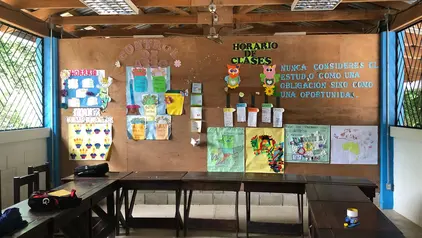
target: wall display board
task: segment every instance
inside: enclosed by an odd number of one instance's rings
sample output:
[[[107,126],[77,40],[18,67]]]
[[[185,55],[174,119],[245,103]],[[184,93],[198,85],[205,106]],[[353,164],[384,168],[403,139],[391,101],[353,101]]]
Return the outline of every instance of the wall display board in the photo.
[[[284,173],[284,128],[246,128],[246,172],[271,173]]]
[[[113,83],[109,88],[109,93],[112,99],[104,115],[114,117],[113,130],[113,148],[109,161],[111,170],[150,170],[207,171],[207,139],[205,133],[209,127],[224,127],[224,108],[235,108],[233,123],[233,127],[247,127],[248,116],[239,119],[237,114],[247,114],[247,108],[259,108],[257,119],[257,128],[272,127],[271,123],[262,123],[262,103],[269,103],[273,105],[271,122],[281,126],[288,124],[332,125],[379,125],[379,71],[378,67],[380,38],[378,34],[348,34],[343,35],[269,36],[234,36],[222,37],[222,45],[201,37],[174,37],[158,39],[116,38],[105,39],[95,38],[67,39],[60,40],[59,49],[59,69],[75,69],[88,68],[105,70],[108,76],[113,77]],[[191,117],[190,108],[191,100],[186,98],[184,103],[185,113],[171,118],[171,140],[138,142],[128,139],[128,123],[126,119],[127,104],[131,101],[126,99],[127,76],[126,67],[130,66],[147,67],[143,62],[146,57],[152,68],[158,59],[157,66],[171,66],[171,89],[190,89],[194,83],[201,83],[204,90],[198,90],[203,99],[201,115],[196,112],[194,121],[202,120],[201,145],[191,146]],[[286,173],[299,174],[362,176],[377,182],[379,178],[379,169],[377,165],[350,165],[309,163],[290,163],[286,161]],[[135,92],[139,115],[135,115],[141,123],[149,114],[143,114],[142,94],[161,94],[154,92],[154,84],[146,73],[147,85],[144,80],[134,82],[135,90],[144,91],[148,85],[148,92]],[[89,162],[69,161],[68,138],[68,126],[62,126],[62,161],[62,174],[69,174],[76,165],[89,164]],[[276,65],[274,77],[275,81],[274,94],[266,98],[265,90],[260,75],[265,72],[262,63],[265,59],[269,66]],[[223,80],[228,74],[227,65],[239,65],[241,80],[238,88],[224,91],[228,84]],[[270,48],[263,45],[254,45],[254,50],[248,51],[241,43],[261,43],[274,42],[279,46]],[[264,80],[266,85],[270,85],[273,73],[269,68]],[[244,93],[242,100],[248,107],[237,107],[240,92]],[[62,119],[70,115],[70,110],[61,110]],[[159,80],[155,85],[155,89],[161,91],[163,83]],[[182,61],[182,67],[173,67],[174,60]],[[278,108],[283,108],[282,123],[280,113],[274,120],[274,114],[279,112]],[[114,65],[118,59],[122,67],[118,68]],[[160,115],[160,106],[156,107],[157,115]],[[250,52],[255,52],[255,55],[245,56]],[[226,103],[230,96],[230,106]],[[289,146],[285,140],[285,149]],[[236,43],[240,48],[233,48]],[[252,94],[255,100],[252,105]],[[247,57],[255,58],[247,61]]]
[[[331,164],[378,164],[378,126],[331,126]]]
[[[223,128],[209,127],[207,131],[207,171],[212,172],[244,172],[244,128]]]
[[[126,89],[127,111],[127,134],[129,139],[138,140],[168,140],[171,134],[171,117],[166,115],[166,109],[165,92],[170,89],[170,67],[162,68],[149,68],[127,67],[126,70]]]
[[[311,163],[329,163],[330,149],[330,126],[318,125],[302,125],[289,124],[285,125],[286,133],[286,162]]]

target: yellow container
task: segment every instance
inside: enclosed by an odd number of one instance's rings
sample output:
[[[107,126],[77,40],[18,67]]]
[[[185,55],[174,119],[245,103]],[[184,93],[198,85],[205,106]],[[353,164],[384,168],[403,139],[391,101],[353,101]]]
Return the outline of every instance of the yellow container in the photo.
[[[178,115],[182,115],[183,111],[184,97],[181,93],[165,93],[165,97],[167,113],[169,115],[177,116]]]
[[[133,140],[137,141],[140,140],[145,140],[145,125],[143,124],[132,124],[132,134]]]

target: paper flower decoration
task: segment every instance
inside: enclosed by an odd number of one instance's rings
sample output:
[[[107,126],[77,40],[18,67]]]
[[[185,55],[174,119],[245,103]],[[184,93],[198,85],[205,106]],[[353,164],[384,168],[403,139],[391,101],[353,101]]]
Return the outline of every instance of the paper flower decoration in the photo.
[[[115,67],[120,68],[121,66],[121,65],[120,61],[116,61],[115,63]]]
[[[105,77],[100,80],[101,87],[106,88],[107,88],[112,84],[113,80],[113,78],[111,77]]]
[[[70,70],[62,70],[60,73],[60,78],[63,80],[65,80],[69,78],[70,76]]]
[[[244,93],[242,92],[240,92],[239,95],[239,97],[243,98],[244,97]]]
[[[274,88],[272,87],[266,87],[265,90],[266,95],[271,96],[274,94]]]
[[[67,97],[67,94],[68,96],[67,90],[63,89],[62,91],[61,89],[61,96],[63,97]]]
[[[180,60],[175,60],[174,62],[174,66],[178,68],[181,67],[182,64]]]

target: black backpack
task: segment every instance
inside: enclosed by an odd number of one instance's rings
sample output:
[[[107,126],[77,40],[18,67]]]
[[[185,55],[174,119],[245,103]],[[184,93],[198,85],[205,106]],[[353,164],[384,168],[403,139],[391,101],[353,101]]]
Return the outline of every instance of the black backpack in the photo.
[[[31,208],[31,210],[42,212],[55,210],[62,209],[72,208],[76,207],[80,205],[82,199],[76,196],[76,190],[73,189],[69,196],[52,196],[47,193],[49,192],[41,191],[37,191],[32,194],[28,200],[28,204]]]
[[[106,173],[109,172],[109,168],[107,163],[103,163],[101,164],[89,166],[80,166],[75,168],[74,170],[74,174],[75,176],[86,177],[101,177],[105,176]]]

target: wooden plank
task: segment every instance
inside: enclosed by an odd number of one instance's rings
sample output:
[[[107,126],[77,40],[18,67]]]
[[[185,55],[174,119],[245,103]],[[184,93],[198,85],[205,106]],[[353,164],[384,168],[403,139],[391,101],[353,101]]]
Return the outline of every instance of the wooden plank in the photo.
[[[147,24],[197,24],[197,16],[180,16],[158,15],[152,15],[146,14],[144,15],[137,15],[115,16],[84,16],[62,17],[53,17],[52,20],[53,23],[59,25],[105,25],[109,24],[116,25]]]
[[[235,19],[237,23],[255,23],[278,22],[297,22],[308,21],[312,22],[323,21],[361,20],[378,20],[383,18],[385,11],[381,10],[364,11],[362,10],[339,10],[323,12],[292,12],[288,11],[280,13],[264,14],[235,14],[232,16],[232,8],[228,7],[220,11],[218,24],[231,23],[233,22],[232,17]],[[109,16],[85,16],[63,17],[53,17],[52,22],[58,25],[104,25],[108,24],[117,25],[144,24],[209,24],[211,21],[211,14],[206,12],[200,13],[196,16],[177,16],[161,15],[151,14],[145,15]]]
[[[217,25],[228,24],[232,24],[233,22],[233,7],[220,7],[218,11],[218,21],[213,24]],[[209,12],[198,12],[197,22],[198,24],[202,24],[211,25],[212,21],[213,21],[212,16],[213,15]]]
[[[141,29],[143,30],[135,29],[119,29],[114,28],[110,29],[101,30],[93,31],[77,31],[71,32],[80,37],[107,37],[105,36],[114,37],[121,37],[128,36],[130,37],[136,35],[162,35],[166,33],[177,34],[183,34],[202,35],[204,31],[200,28],[187,29],[179,28],[181,29],[174,28],[176,29],[155,28]]]
[[[240,14],[245,14],[250,12],[256,9],[261,7],[263,5],[254,5],[250,6],[244,6],[239,9],[237,13]]]
[[[266,14],[257,13],[251,14],[234,14],[234,18],[240,23],[254,23],[277,22],[300,22],[305,21],[309,22],[332,21],[359,20],[379,20],[384,17],[385,11],[383,10],[373,10],[369,11],[361,10],[333,10],[335,11],[313,12],[293,12],[289,11],[276,13]]]
[[[7,4],[0,1],[0,21],[15,27],[29,32],[36,35],[41,36],[49,36],[49,31],[47,23],[44,22],[32,16],[17,9],[15,9],[11,6]]]
[[[44,21],[48,19],[49,17],[58,13],[66,12],[66,11],[71,9],[54,8],[56,9],[50,8],[52,9],[40,9],[30,13],[29,14],[35,17]]]
[[[84,4],[78,0],[10,0],[2,0],[5,2],[17,8],[23,9],[50,8],[87,8]],[[174,0],[170,1],[166,0],[132,0],[134,4],[140,7],[175,7],[179,6],[192,7],[208,6],[210,4],[210,0]],[[239,6],[262,5],[270,5],[291,4],[294,0],[215,0],[214,3],[219,6],[223,5],[226,6]],[[342,3],[370,2],[394,2],[398,0],[343,0]]]
[[[399,31],[418,22],[422,20],[422,4],[418,4],[401,12],[397,14],[391,26],[391,30],[395,31]]]
[[[177,7],[161,7],[169,11],[177,14],[186,16],[190,15],[189,13]]]

